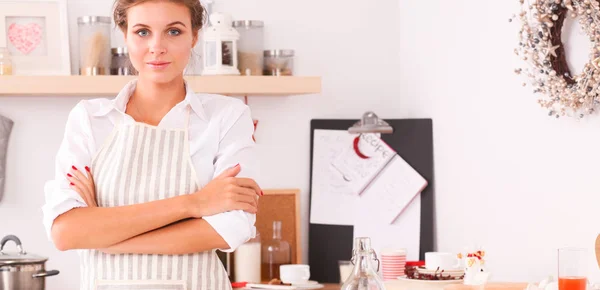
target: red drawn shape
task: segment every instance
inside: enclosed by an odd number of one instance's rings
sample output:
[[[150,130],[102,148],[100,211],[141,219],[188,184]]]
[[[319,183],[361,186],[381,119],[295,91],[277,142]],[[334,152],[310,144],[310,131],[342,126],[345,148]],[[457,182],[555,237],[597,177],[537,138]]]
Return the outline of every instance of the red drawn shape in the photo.
[[[14,45],[16,49],[26,55],[32,52],[40,43],[42,39],[42,26],[38,24],[34,23],[30,23],[25,25],[21,25],[14,23],[9,26],[8,33],[8,38],[10,42]]]

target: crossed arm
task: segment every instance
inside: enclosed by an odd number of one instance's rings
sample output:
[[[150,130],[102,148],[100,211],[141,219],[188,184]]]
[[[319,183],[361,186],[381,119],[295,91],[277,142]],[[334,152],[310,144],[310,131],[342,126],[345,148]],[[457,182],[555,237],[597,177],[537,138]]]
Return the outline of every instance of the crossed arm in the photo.
[[[97,207],[94,181],[92,173],[86,175],[74,168],[69,174],[68,178],[73,189],[81,196],[88,206],[70,210],[57,218],[52,228],[52,237],[59,250],[89,248],[99,249],[109,253],[166,254],[182,254],[198,252],[214,249],[228,249],[230,245],[201,217],[230,210],[244,210],[255,214],[257,206],[256,196],[263,193],[252,179],[234,177],[241,171],[239,165],[226,171],[212,181],[203,189],[195,193],[134,205],[114,207]]]
[[[197,252],[218,248],[225,249],[230,248],[223,238],[203,219],[191,218],[185,213],[186,195],[147,203],[128,206],[102,208],[98,207],[88,207],[76,208],[63,214],[56,219],[52,228],[52,237],[59,250],[82,249],[99,249],[108,253],[165,254],[181,254]]]

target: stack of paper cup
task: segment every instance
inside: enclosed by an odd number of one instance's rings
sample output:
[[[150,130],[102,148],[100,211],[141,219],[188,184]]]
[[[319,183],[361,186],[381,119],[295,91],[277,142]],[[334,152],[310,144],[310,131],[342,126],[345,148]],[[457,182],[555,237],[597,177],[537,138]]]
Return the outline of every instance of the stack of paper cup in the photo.
[[[404,271],[406,262],[406,249],[390,249],[382,251],[382,255],[381,259],[383,279],[386,280],[397,280],[398,277],[405,275]]]

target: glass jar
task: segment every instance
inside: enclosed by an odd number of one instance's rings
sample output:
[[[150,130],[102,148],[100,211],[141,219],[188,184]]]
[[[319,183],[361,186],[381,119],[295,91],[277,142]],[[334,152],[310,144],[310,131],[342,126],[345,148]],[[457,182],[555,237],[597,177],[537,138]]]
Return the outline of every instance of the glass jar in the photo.
[[[236,28],[240,35],[237,47],[238,51],[238,68],[242,76],[243,75],[262,75],[263,65],[264,34],[263,31],[264,24],[262,21],[252,20],[241,20],[233,22],[233,27]]]
[[[128,51],[126,47],[117,47],[111,49],[112,61],[111,59],[110,75],[133,75],[137,74],[136,70],[132,65],[129,58]]]
[[[282,221],[273,221],[273,235],[271,240],[265,242],[262,247],[262,281],[269,281],[273,279],[280,279],[280,265],[291,264],[291,251],[290,244],[286,241],[282,239]]]
[[[100,16],[84,16],[78,18],[79,52],[79,73],[82,75],[108,75],[111,62],[111,48],[110,39],[111,35],[110,30],[111,18]]]
[[[284,49],[280,50],[264,50],[264,75],[283,76],[289,76],[293,75],[293,68],[294,50]]]
[[[10,53],[7,48],[1,47],[0,48],[0,76],[5,75],[12,75],[13,73],[13,66],[12,59]]]
[[[351,274],[342,285],[341,290],[370,290],[385,289],[383,281],[378,275],[379,261],[375,252],[371,246],[370,238],[366,237],[358,237],[354,239],[352,263],[355,264]],[[373,258],[378,263],[375,269],[372,265]]]
[[[240,246],[234,251],[233,257],[234,278],[235,282],[261,283],[261,244],[260,235],[257,230],[256,236]]]

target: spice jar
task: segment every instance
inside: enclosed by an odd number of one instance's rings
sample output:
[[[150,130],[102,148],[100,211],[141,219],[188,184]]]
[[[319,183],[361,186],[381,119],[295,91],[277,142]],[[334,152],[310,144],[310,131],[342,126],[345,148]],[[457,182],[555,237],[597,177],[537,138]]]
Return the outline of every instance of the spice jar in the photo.
[[[7,48],[2,47],[1,49],[0,47],[0,76],[5,75],[12,75],[13,71],[13,65],[12,61],[11,56]]]
[[[110,28],[111,18],[102,16],[84,16],[78,18],[79,48],[80,59],[79,68],[80,75],[108,75],[111,62]]]
[[[284,49],[278,50],[264,50],[264,75],[283,76],[289,76],[293,75],[293,66],[294,50]]]
[[[126,47],[117,47],[111,49],[112,61],[111,59],[110,75],[133,75],[137,74],[136,70],[132,65],[129,58],[128,51]]]
[[[262,75],[264,40],[263,30],[264,24],[262,21],[252,20],[241,20],[233,22],[233,27],[239,32],[240,36],[238,43],[238,68],[242,76],[243,75]]]

